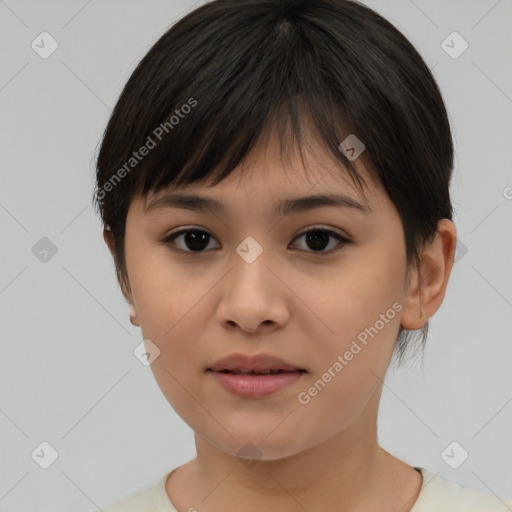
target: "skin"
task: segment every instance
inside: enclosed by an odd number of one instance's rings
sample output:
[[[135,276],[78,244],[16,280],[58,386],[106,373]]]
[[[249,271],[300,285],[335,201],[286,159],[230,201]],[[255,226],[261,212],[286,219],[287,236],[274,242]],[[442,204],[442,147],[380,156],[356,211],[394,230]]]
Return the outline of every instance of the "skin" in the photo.
[[[355,161],[369,186],[365,194],[373,211],[369,216],[338,206],[325,207],[276,219],[271,212],[277,199],[327,192],[345,193],[362,202],[355,185],[313,137],[306,158],[307,176],[298,155],[282,160],[275,137],[266,144],[258,145],[243,163],[245,175],[238,168],[225,180],[212,188],[195,184],[182,189],[215,198],[230,206],[228,217],[184,209],[170,209],[145,213],[145,198],[135,197],[128,210],[125,245],[129,281],[121,283],[124,295],[137,313],[131,320],[162,351],[151,367],[162,393],[184,421],[194,430],[197,457],[176,469],[166,481],[166,492],[178,511],[216,512],[278,510],[282,512],[372,511],[409,512],[421,489],[422,477],[415,469],[383,450],[377,442],[377,415],[384,379],[396,343],[399,326],[412,330],[420,329],[439,308],[444,297],[455,254],[456,228],[448,219],[439,220],[437,238],[424,248],[420,267],[411,269],[410,280],[406,281],[405,239],[399,214],[381,185],[373,181],[359,159]],[[225,391],[204,369],[234,351],[251,355],[267,352],[308,371],[295,384],[263,399],[245,399]],[[298,403],[298,394],[309,389],[348,350],[359,333],[376,322],[397,301],[402,307],[360,351],[308,404]],[[189,254],[176,253],[161,240],[180,227],[201,229],[213,236],[200,254],[180,236],[174,243]],[[335,238],[329,238],[322,253],[301,234],[312,226],[332,230],[354,241],[342,247]],[[234,250],[249,235],[263,247],[263,253],[250,265]],[[260,450],[252,465],[237,454],[249,442]],[[105,230],[104,239],[114,255],[111,234]],[[342,250],[328,254],[336,246]]]

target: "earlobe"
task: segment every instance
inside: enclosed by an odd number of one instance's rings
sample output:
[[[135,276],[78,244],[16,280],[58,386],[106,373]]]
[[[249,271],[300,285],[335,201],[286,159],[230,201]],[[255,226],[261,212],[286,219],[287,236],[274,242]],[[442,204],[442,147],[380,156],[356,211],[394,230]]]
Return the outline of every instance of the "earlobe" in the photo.
[[[130,322],[135,326],[140,326],[138,322],[136,310],[135,305],[134,307],[133,303],[129,303],[129,308]]]
[[[421,329],[439,308],[444,298],[450,274],[453,266],[456,244],[456,227],[450,219],[441,219],[438,223],[438,229],[434,240],[424,248],[419,266],[412,273],[409,286],[404,301],[401,325],[404,329],[413,330]]]

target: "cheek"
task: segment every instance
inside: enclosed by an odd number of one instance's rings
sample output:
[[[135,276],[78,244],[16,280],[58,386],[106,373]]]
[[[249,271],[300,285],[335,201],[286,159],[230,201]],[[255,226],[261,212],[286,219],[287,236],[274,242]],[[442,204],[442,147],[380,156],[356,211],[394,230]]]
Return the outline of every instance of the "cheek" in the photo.
[[[298,320],[307,340],[308,352],[312,355],[311,362],[316,372],[315,378],[320,379],[319,388],[326,382],[325,389],[318,395],[323,395],[326,403],[337,402],[355,408],[366,399],[380,378],[384,377],[393,353],[400,325],[402,262],[385,246],[377,251],[371,251],[334,273],[320,287],[318,279],[312,279],[303,291],[309,290],[306,301],[314,314],[309,311]]]
[[[165,248],[143,250],[139,248],[132,252],[129,270],[131,287],[137,302],[137,311],[142,330],[145,336],[154,338],[164,344],[172,344],[184,328],[192,328],[197,322],[189,319],[201,311],[201,302],[215,281],[214,277],[204,272],[197,273],[197,266],[182,264],[172,260]]]
[[[194,279],[184,272],[178,272],[169,266],[153,265],[134,279],[133,289],[138,301],[139,321],[144,338],[152,341],[160,348],[160,356],[151,364],[151,369],[162,393],[178,414],[186,421],[191,421],[202,411],[199,405],[202,401],[197,384],[201,379],[203,368],[206,364],[206,357],[197,340],[202,340],[206,324],[211,321],[211,313],[207,315],[206,306],[208,291],[218,279],[212,279],[212,283],[205,282],[206,277]]]
[[[160,354],[152,364],[151,368],[159,386],[166,397],[178,411],[183,403],[184,414],[190,396],[184,391],[188,389],[194,394],[192,387],[198,378],[206,362],[205,355],[196,341],[202,338],[205,326],[211,321],[211,312],[208,316],[205,305],[208,300],[208,292],[217,281],[218,277],[204,273],[195,277],[187,272],[185,265],[172,265],[169,258],[162,255],[149,257],[141,251],[131,253],[130,282],[137,305],[138,318],[143,338],[151,340],[160,350]]]
[[[196,353],[199,349],[195,340],[201,339],[204,327],[211,320],[204,310],[204,304],[207,299],[204,287],[200,286],[194,287],[190,283],[185,284],[174,281],[172,285],[167,286],[160,280],[157,287],[153,286],[151,292],[144,297],[143,292],[138,296],[141,302],[139,318],[143,336],[152,340],[161,350],[162,358],[170,368],[177,369],[184,366],[190,366],[197,361]]]
[[[377,328],[385,337],[398,328],[399,318],[397,311],[400,306],[402,283],[402,268],[397,259],[391,256],[386,259],[385,254],[377,258],[362,257],[345,265],[330,269],[328,274],[321,276],[316,275],[306,280],[302,278],[294,280],[302,284],[299,294],[307,308],[300,307],[306,314],[303,325],[304,329],[315,324],[316,333],[313,339],[318,339],[318,349],[334,347],[341,351],[347,343],[377,323]],[[384,324],[380,320],[384,314]]]

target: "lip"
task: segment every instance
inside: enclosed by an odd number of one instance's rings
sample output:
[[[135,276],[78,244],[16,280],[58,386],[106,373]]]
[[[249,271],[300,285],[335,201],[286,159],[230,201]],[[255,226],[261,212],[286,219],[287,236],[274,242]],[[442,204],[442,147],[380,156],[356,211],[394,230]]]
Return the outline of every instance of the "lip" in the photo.
[[[207,369],[215,372],[219,372],[223,370],[235,371],[239,370],[261,372],[271,370],[276,371],[280,370],[288,372],[294,372],[298,370],[305,372],[304,368],[288,363],[277,357],[269,354],[260,354],[253,356],[249,356],[239,353],[234,353],[220,359]]]
[[[253,356],[249,356],[239,353],[235,353],[222,358],[215,362],[211,367],[207,368],[207,373],[211,374],[216,381],[228,391],[244,398],[260,398],[268,396],[293,384],[299,380],[306,370],[269,354],[260,354]],[[273,374],[250,374],[228,373],[224,370],[235,372],[240,371],[263,372],[271,370],[282,372]]]
[[[265,375],[246,375],[240,374],[226,373],[219,371],[207,370],[222,387],[228,391],[238,396],[245,398],[262,398],[275,393],[297,382],[305,372],[300,370],[290,371],[286,371],[282,373]]]

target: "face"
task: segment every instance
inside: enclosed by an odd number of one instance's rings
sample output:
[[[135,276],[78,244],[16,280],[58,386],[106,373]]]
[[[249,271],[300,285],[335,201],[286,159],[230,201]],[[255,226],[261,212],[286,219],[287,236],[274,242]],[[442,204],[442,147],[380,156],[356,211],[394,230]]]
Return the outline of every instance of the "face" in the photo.
[[[203,211],[168,205],[153,209],[145,209],[154,200],[179,191],[171,189],[132,202],[127,216],[125,246],[130,291],[143,337],[158,347],[160,354],[150,366],[164,395],[183,420],[201,437],[224,452],[235,455],[249,442],[258,448],[261,459],[270,460],[297,454],[344,432],[360,422],[365,409],[380,390],[397,339],[406,272],[405,241],[399,214],[383,189],[359,166],[367,185],[366,203],[339,164],[314,144],[306,156],[307,175],[297,154],[282,160],[275,138],[264,148],[256,148],[244,163],[244,174],[238,169],[217,186],[195,185],[179,188],[180,193],[194,194],[223,203],[225,211]],[[287,386],[267,396],[255,398],[242,397],[225,389],[208,369],[221,358],[234,353],[249,355],[269,354],[305,371]],[[282,217],[274,211],[280,201],[324,194],[343,195],[370,209],[365,210],[340,204],[303,209],[293,208]],[[178,231],[187,230],[171,238]]]

